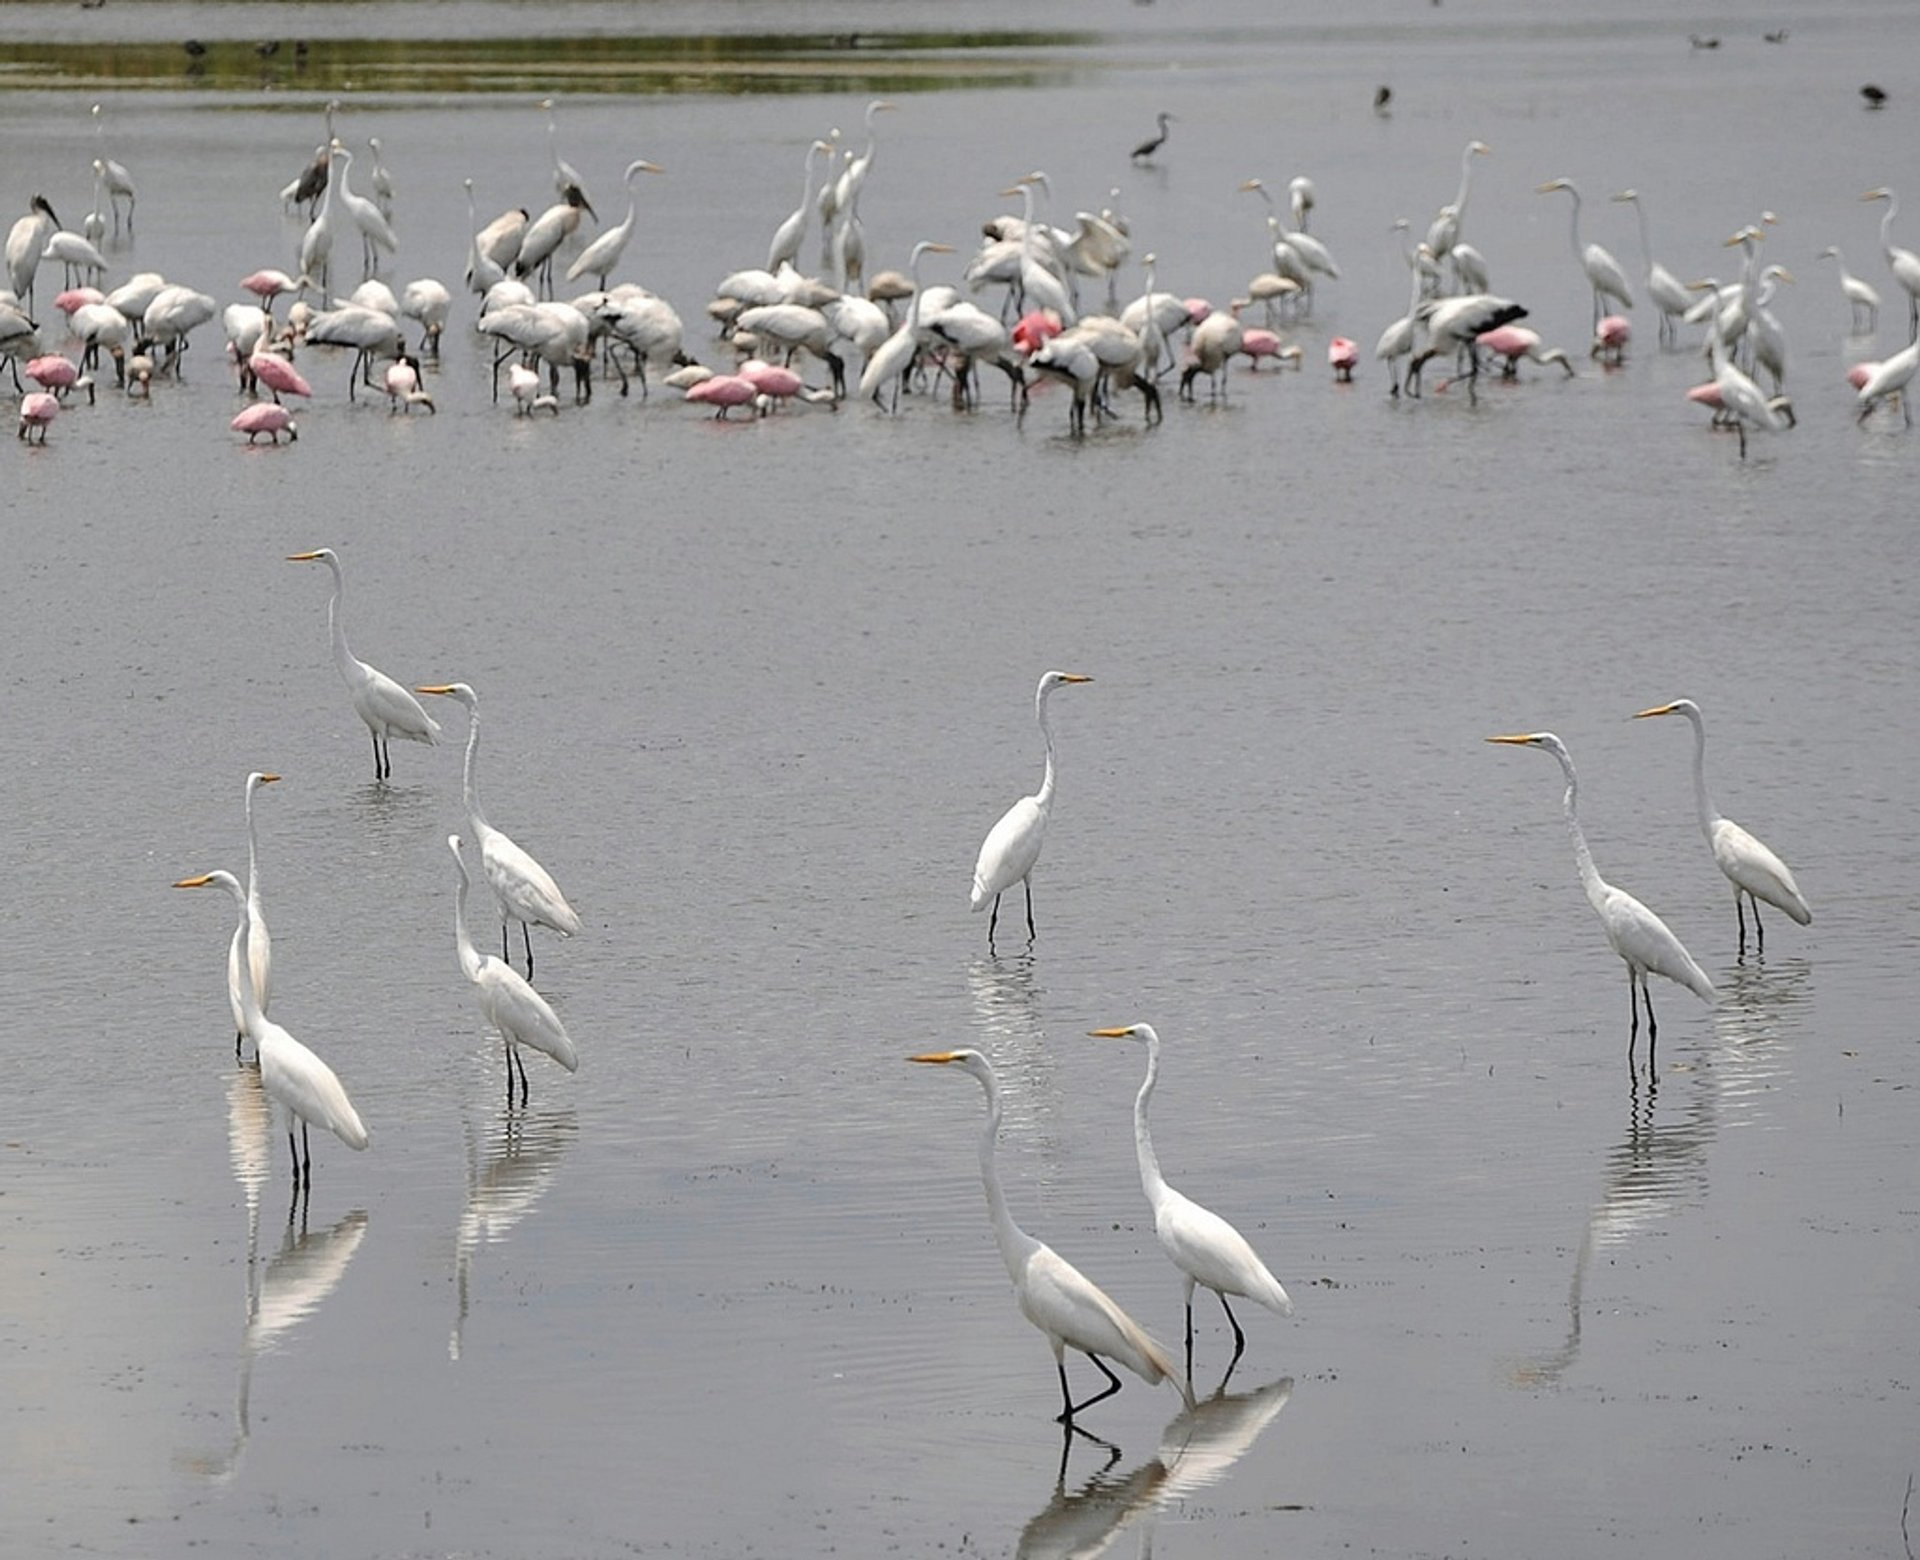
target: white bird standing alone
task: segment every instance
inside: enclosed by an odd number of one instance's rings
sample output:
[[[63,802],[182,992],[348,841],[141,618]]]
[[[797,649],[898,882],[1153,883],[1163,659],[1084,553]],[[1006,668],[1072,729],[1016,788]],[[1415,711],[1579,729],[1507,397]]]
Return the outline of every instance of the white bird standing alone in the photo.
[[[560,1020],[546,1000],[509,963],[477,952],[468,930],[465,911],[471,882],[458,834],[447,837],[459,874],[455,911],[456,948],[462,972],[473,985],[483,1015],[502,1035],[506,1053],[508,1102],[511,1107],[515,1066],[519,1070],[521,1102],[525,1106],[529,1089],[519,1046],[527,1045],[549,1056],[570,1073],[578,1070],[577,1050]]]
[[[1757,951],[1764,952],[1764,932],[1757,905],[1762,900],[1779,909],[1800,925],[1810,924],[1813,914],[1786,864],[1760,840],[1717,811],[1711,802],[1704,776],[1705,733],[1703,715],[1694,700],[1682,699],[1638,712],[1634,719],[1680,714],[1693,725],[1695,740],[1693,771],[1699,821],[1718,867],[1733,885],[1739,929],[1739,953],[1745,955],[1746,929],[1742,895],[1753,901]]]
[[[508,961],[508,927],[514,920],[522,924],[529,980],[534,972],[529,925],[540,924],[568,937],[583,931],[583,924],[546,868],[502,831],[489,824],[481,810],[477,787],[477,754],[480,726],[477,693],[466,683],[421,686],[417,692],[454,698],[468,710],[470,727],[463,765],[463,796],[472,835],[480,847],[483,873],[497,901],[502,923],[502,962]]]
[[[351,655],[341,619],[340,607],[343,590],[343,575],[337,555],[329,547],[289,556],[288,561],[324,561],[333,575],[333,591],[329,599],[328,618],[334,658],[355,710],[370,731],[376,763],[376,780],[388,779],[391,773],[390,742],[393,736],[435,746],[440,729],[414,696],[393,679]]]
[[[1116,1360],[1151,1385],[1170,1379],[1190,1409],[1194,1401],[1167,1351],[1103,1291],[1047,1245],[1024,1232],[1012,1218],[996,1171],[995,1152],[1002,1111],[998,1082],[990,1061],[976,1049],[964,1049],[915,1055],[911,1062],[958,1066],[978,1079],[987,1096],[987,1118],[979,1145],[980,1172],[996,1240],[1023,1315],[1046,1336],[1054,1354],[1064,1406],[1057,1422],[1071,1425],[1078,1413],[1118,1392],[1122,1384],[1101,1356]],[[1067,1346],[1085,1353],[1105,1375],[1108,1386],[1077,1405],[1072,1401],[1063,1361]]]
[[[1553,755],[1563,769],[1567,784],[1563,803],[1583,890],[1602,923],[1610,946],[1628,966],[1632,1016],[1628,1055],[1631,1070],[1639,1020],[1639,1000],[1645,998],[1649,1035],[1649,1070],[1653,1069],[1657,1031],[1647,980],[1648,972],[1657,973],[1684,986],[1710,1005],[1717,999],[1713,984],[1676,936],[1657,915],[1629,893],[1605,882],[1597,871],[1577,815],[1577,776],[1567,748],[1552,732],[1489,736],[1487,742],[1540,747]]]
[[[1090,676],[1048,670],[1039,681],[1035,697],[1036,718],[1045,742],[1046,756],[1042,785],[1036,794],[1021,798],[1003,814],[986,836],[975,865],[971,894],[971,910],[976,913],[991,901],[993,907],[989,930],[989,948],[993,945],[1001,894],[1016,883],[1025,884],[1030,941],[1036,934],[1032,914],[1030,875],[1041,852],[1055,789],[1055,759],[1054,740],[1046,704],[1057,687],[1093,681]]]
[[[1161,1042],[1152,1025],[1136,1025],[1090,1031],[1092,1037],[1135,1040],[1148,1046],[1148,1068],[1134,1106],[1136,1150],[1143,1189],[1153,1211],[1156,1237],[1167,1256],[1185,1277],[1187,1380],[1191,1387],[1193,1339],[1192,1301],[1196,1283],[1217,1293],[1235,1336],[1234,1364],[1244,1351],[1245,1337],[1226,1299],[1231,1294],[1249,1298],[1284,1317],[1292,1314],[1293,1306],[1285,1291],[1234,1225],[1170,1187],[1162,1175],[1150,1135],[1148,1109],[1158,1078]]]
[[[319,1056],[262,1013],[248,977],[241,986],[245,1031],[257,1046],[263,1091],[288,1112],[288,1132],[296,1191],[303,1181],[310,1187],[309,1123],[323,1126],[353,1150],[365,1150],[371,1137],[336,1074]],[[250,920],[245,889],[231,873],[220,870],[175,882],[174,888],[226,887],[238,908],[237,937],[246,937]],[[294,1142],[293,1121],[300,1122],[300,1142]]]

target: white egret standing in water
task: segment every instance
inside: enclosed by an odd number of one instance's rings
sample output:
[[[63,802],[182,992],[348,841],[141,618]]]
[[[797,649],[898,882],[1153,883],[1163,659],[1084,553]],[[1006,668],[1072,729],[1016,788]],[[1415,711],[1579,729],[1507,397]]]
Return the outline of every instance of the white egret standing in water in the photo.
[[[239,966],[243,958],[247,961],[255,995],[263,1014],[270,1008],[271,966],[271,939],[263,913],[257,868],[257,839],[254,816],[254,794],[259,786],[279,782],[280,775],[255,771],[246,776],[244,802],[248,841],[248,865],[247,886],[248,924],[244,939],[237,929],[229,948],[228,985],[230,1004],[236,1030],[235,1056],[239,1057],[245,1033],[244,1008],[241,991],[243,977]]]
[[[1649,1069],[1653,1066],[1658,1033],[1646,975],[1656,972],[1685,987],[1710,1004],[1716,999],[1715,987],[1678,938],[1657,915],[1629,893],[1606,882],[1598,873],[1577,815],[1577,776],[1568,750],[1558,736],[1550,732],[1489,736],[1487,742],[1539,747],[1553,755],[1561,766],[1567,783],[1563,804],[1584,892],[1602,923],[1610,946],[1628,966],[1632,1015],[1628,1055],[1632,1067],[1639,1020],[1639,1000],[1645,1000],[1649,1033]]]
[[[1122,1384],[1101,1356],[1116,1360],[1150,1384],[1171,1380],[1189,1408],[1194,1400],[1167,1351],[1095,1284],[1044,1243],[1030,1236],[1013,1221],[996,1171],[995,1152],[1002,1111],[999,1088],[991,1062],[977,1050],[963,1049],[911,1056],[913,1062],[956,1066],[976,1077],[986,1092],[988,1112],[979,1147],[980,1170],[997,1245],[1012,1281],[1021,1313],[1047,1337],[1056,1361],[1064,1407],[1057,1422],[1071,1425],[1078,1413],[1118,1392]],[[1108,1386],[1077,1405],[1072,1400],[1063,1361],[1067,1346],[1087,1354],[1106,1378]]]

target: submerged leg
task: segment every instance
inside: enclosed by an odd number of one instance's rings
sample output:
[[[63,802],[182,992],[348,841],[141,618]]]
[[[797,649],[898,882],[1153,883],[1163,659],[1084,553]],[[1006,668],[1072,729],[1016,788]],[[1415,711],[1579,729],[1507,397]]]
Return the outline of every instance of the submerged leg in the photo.
[[[1746,926],[1742,891],[1736,888],[1736,912],[1739,931],[1739,937],[1738,956],[1744,957],[1746,942]]]
[[[370,735],[375,763],[376,780],[382,777],[382,764],[378,733],[370,730]]]
[[[1059,1363],[1058,1367],[1063,1393],[1067,1406],[1057,1422],[1069,1425],[1078,1413],[1117,1393],[1121,1387],[1121,1381],[1098,1356],[1090,1353],[1086,1356],[1096,1365],[1109,1382],[1105,1388],[1077,1405],[1073,1404],[1068,1392],[1063,1358]]]
[[[997,919],[1000,906],[1000,895],[996,893],[990,917],[989,932],[989,947],[991,952],[994,944],[995,931],[997,927]]]
[[[523,1059],[519,1054],[517,1048],[512,1049],[512,1059],[519,1072],[521,1099],[521,1104],[524,1109],[528,1101],[528,1082]]]
[[[1758,907],[1758,897],[1748,894],[1753,904],[1756,939],[1756,953],[1764,955],[1764,927]]]
[[[1641,978],[1641,991],[1646,1006],[1649,1035],[1649,1078],[1654,1078],[1656,1070],[1655,1065],[1657,1041],[1657,1024],[1651,1000],[1650,988],[1644,974]]]
[[[1634,971],[1629,966],[1630,1020],[1629,1047],[1628,1055],[1630,1076],[1634,1070],[1634,1060],[1639,1022],[1638,985]]]
[[[1232,1328],[1235,1341],[1235,1349],[1232,1362],[1237,1363],[1244,1350],[1245,1344],[1244,1334],[1228,1303],[1225,1291],[1216,1291]]]
[[[301,1121],[301,1141],[302,1179],[310,1186],[311,1175],[309,1125],[304,1118]]]

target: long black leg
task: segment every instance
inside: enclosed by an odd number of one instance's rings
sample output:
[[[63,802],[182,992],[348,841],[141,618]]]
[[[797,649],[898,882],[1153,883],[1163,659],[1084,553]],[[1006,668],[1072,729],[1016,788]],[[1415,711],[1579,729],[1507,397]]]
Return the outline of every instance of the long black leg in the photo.
[[[1185,1350],[1187,1379],[1190,1388],[1193,1380],[1193,1337],[1192,1292],[1189,1288],[1186,1300],[1186,1346]]]
[[[1063,1396],[1067,1397],[1067,1407],[1057,1422],[1069,1425],[1077,1414],[1117,1393],[1121,1387],[1121,1381],[1097,1355],[1088,1354],[1088,1358],[1096,1365],[1107,1380],[1109,1386],[1077,1405],[1072,1404],[1066,1389],[1066,1378],[1063,1361],[1058,1365],[1063,1391]]]
[[[1656,1074],[1657,1024],[1651,1000],[1650,989],[1642,975],[1642,996],[1646,1006],[1649,1035],[1649,1075],[1650,1081]]]
[[[288,1130],[290,1154],[292,1165],[293,1185],[297,1188],[301,1180],[301,1168],[297,1141],[290,1120]]]
[[[519,1072],[520,1082],[521,1102],[523,1109],[528,1101],[528,1082],[524,1066],[524,1061],[520,1056],[516,1048],[512,1048],[512,1059]]]
[[[1245,1348],[1244,1334],[1231,1309],[1224,1292],[1216,1291],[1232,1328],[1235,1340],[1235,1349],[1232,1362],[1237,1363]]]
[[[997,926],[997,919],[1000,906],[1000,895],[996,893],[992,911],[990,915],[989,936],[989,943],[990,953],[993,949],[995,933]]]
[[[235,1053],[236,1061],[240,1060],[242,1056],[242,1045],[244,1038],[244,1031],[236,1031]]]
[[[301,1122],[301,1140],[302,1178],[306,1184],[310,1186],[311,1175],[310,1154],[310,1144],[308,1123],[303,1118]]]
[[[1753,903],[1756,938],[1756,954],[1764,955],[1764,927],[1758,907],[1758,897],[1748,894]]]
[[[1033,915],[1030,878],[1024,881],[1025,886],[1027,923],[1029,928],[1030,943],[1037,938]]]
[[[378,733],[370,729],[370,734],[375,762],[376,780],[382,778],[382,763]]]
[[[1742,892],[1736,888],[1736,911],[1739,933],[1739,942],[1738,955],[1744,957],[1746,941],[1746,927]]]
[[[1629,1061],[1630,1076],[1634,1070],[1634,1060],[1639,1022],[1639,1004],[1638,983],[1634,971],[1629,967],[1630,1012]]]
[[[528,979],[531,980],[533,973],[533,958],[530,937],[530,925],[523,921],[523,939],[526,955]]]
[[[503,1038],[503,1048],[505,1055],[506,1087],[506,1105],[509,1113],[512,1109],[514,1100],[514,1081],[513,1048],[512,1043]]]
[[[503,919],[502,926],[502,962],[510,964],[508,923]]]

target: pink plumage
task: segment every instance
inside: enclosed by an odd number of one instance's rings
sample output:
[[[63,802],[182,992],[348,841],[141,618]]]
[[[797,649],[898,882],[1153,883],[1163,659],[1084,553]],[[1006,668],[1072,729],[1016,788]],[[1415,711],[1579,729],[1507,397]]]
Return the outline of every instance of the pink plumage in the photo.
[[[58,354],[31,359],[24,368],[27,375],[46,390],[61,393],[72,388],[79,378],[79,369],[73,362]]]
[[[1690,401],[1711,407],[1716,411],[1724,409],[1724,403],[1718,383],[1713,381],[1691,387],[1686,393],[1686,398]]]
[[[277,444],[279,432],[285,431],[291,440],[297,440],[297,427],[290,412],[279,403],[257,402],[244,409],[232,419],[230,426],[233,431],[247,433],[249,445],[254,443],[260,434],[265,433]]]
[[[787,399],[797,394],[804,386],[804,380],[794,370],[755,359],[742,363],[737,370],[737,377],[747,380],[757,392],[779,399]]]
[[[311,399],[312,393],[311,386],[286,358],[276,353],[256,352],[249,357],[249,367],[259,382],[267,387],[277,401],[280,394],[290,394]]]
[[[1846,374],[1847,383],[1857,390],[1864,388],[1871,376],[1882,365],[1875,361],[1865,361],[1851,367]]]
[[[31,443],[33,430],[38,430],[39,442],[45,443],[47,426],[53,421],[59,410],[58,402],[53,395],[43,392],[32,392],[24,396],[20,404],[18,437]]]
[[[1240,351],[1251,359],[1255,369],[1262,358],[1277,358],[1282,348],[1282,340],[1276,332],[1259,327],[1243,326]]]
[[[1030,355],[1052,337],[1061,333],[1063,327],[1058,317],[1051,310],[1034,310],[1022,316],[1011,331],[1011,338],[1016,349],[1024,355]]]
[[[1607,315],[1601,319],[1596,328],[1591,354],[1605,362],[1617,365],[1622,361],[1625,349],[1631,338],[1631,323],[1625,316]]]
[[[78,287],[67,289],[59,293],[54,300],[54,307],[64,315],[70,316],[81,307],[105,302],[105,294],[95,287]]]
[[[1359,348],[1357,343],[1348,338],[1336,336],[1328,342],[1328,361],[1340,382],[1348,382],[1359,360]]]
[[[687,401],[716,405],[716,417],[724,419],[733,407],[751,403],[758,392],[751,381],[738,375],[716,375],[686,390]]]

